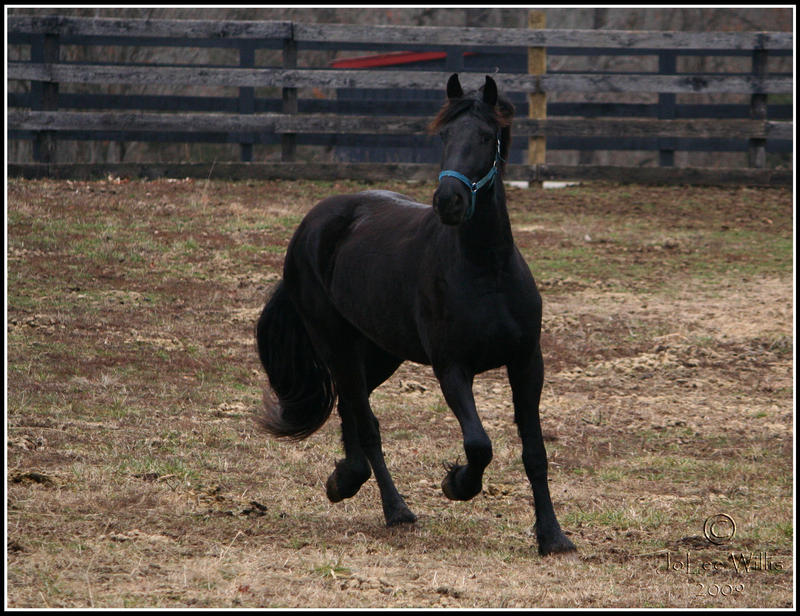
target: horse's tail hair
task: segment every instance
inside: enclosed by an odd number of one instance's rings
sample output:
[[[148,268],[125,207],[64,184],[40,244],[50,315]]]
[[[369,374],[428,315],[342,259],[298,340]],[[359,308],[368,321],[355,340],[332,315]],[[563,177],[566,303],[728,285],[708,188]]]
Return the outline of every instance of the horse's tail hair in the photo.
[[[334,385],[330,372],[315,351],[308,333],[281,281],[267,302],[255,326],[256,344],[260,360],[267,374],[274,397],[267,389],[264,396],[264,409],[255,419],[259,427],[276,437],[297,440],[307,438],[321,427],[331,414],[336,397]]]

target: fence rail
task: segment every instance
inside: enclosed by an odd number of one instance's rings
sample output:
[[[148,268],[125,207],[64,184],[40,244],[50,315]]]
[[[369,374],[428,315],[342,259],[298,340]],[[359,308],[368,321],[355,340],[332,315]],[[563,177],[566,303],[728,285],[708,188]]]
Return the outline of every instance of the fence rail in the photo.
[[[285,70],[280,69],[210,68],[147,66],[44,64],[8,62],[7,79],[49,82],[100,83],[135,85],[177,85],[247,87],[257,87],[265,85],[294,88],[386,88],[437,89],[445,82],[450,73],[410,71],[351,71],[312,69]],[[717,76],[697,75],[630,75],[612,74],[550,75],[500,74],[495,77],[498,87],[505,92],[522,92],[531,93],[564,92],[588,93],[607,92],[718,93],[791,93],[793,80],[789,78],[748,75]],[[467,76],[463,81],[468,88],[483,82],[478,76]]]
[[[8,164],[9,175],[92,176],[90,165],[53,163],[57,139],[116,139],[134,138],[223,141],[241,142],[244,161],[252,157],[252,144],[272,142],[273,136],[282,142],[282,163],[217,163],[211,168],[203,164],[120,163],[93,167],[98,174],[110,170],[149,177],[157,173],[184,177],[207,172],[234,177],[297,177],[378,179],[401,173],[409,179],[435,176],[435,166],[424,164],[305,164],[293,162],[298,138],[326,135],[425,135],[428,117],[393,115],[348,115],[300,111],[297,88],[441,90],[452,70],[350,70],[297,67],[297,46],[338,48],[431,48],[447,50],[450,67],[461,62],[466,39],[472,49],[554,47],[577,53],[675,54],[679,53],[751,55],[752,70],[745,74],[572,73],[535,75],[502,71],[493,75],[502,91],[524,95],[568,92],[659,93],[671,102],[671,111],[660,118],[515,118],[513,133],[519,136],[576,139],[661,139],[674,146],[674,140],[725,140],[749,143],[750,168],[707,169],[509,164],[508,179],[602,178],[646,182],[791,184],[792,171],[765,169],[767,143],[792,141],[793,123],[767,120],[767,95],[794,93],[792,76],[769,74],[766,69],[767,54],[785,55],[793,53],[792,32],[643,32],[600,30],[370,26],[243,21],[117,19],[8,16],[9,44],[31,45],[30,61],[7,62],[7,79],[31,82],[31,94],[9,93],[9,106],[25,106],[31,110],[11,110],[6,117],[10,138],[34,138],[34,162]],[[171,45],[238,47],[241,66],[181,66],[60,62],[59,45],[161,45],[168,41]],[[60,83],[162,86],[223,86],[240,88],[238,103],[222,111],[186,112],[179,105],[190,97],[155,95],[150,103],[176,112],[151,114],[145,111],[70,111],[62,108],[65,102],[94,99],[117,109],[150,100],[145,95],[59,94]],[[676,119],[674,94],[732,93],[750,95],[750,118]],[[254,88],[268,86],[283,89],[277,113],[257,112],[265,104],[254,97]],[[283,49],[283,67],[259,68],[253,64],[256,48]],[[471,88],[482,84],[483,74],[462,73],[462,83]],[[212,101],[203,108],[220,109]]]
[[[425,134],[430,119],[418,117],[404,117],[346,116],[330,114],[301,115],[269,113],[244,115],[230,114],[178,113],[172,114],[45,111],[13,111],[8,114],[8,122],[20,130],[59,130],[64,131],[87,130],[117,131],[128,130],[188,132],[222,131],[237,132],[263,131],[277,133],[289,133],[414,134]],[[792,139],[792,123],[752,120],[661,120],[657,122],[647,119],[605,120],[543,119],[518,118],[514,122],[514,135],[521,136],[615,137],[622,136],[652,138],[659,137]]]
[[[429,181],[437,175],[440,169],[436,164],[406,163],[252,163],[230,162],[200,163],[148,163],[44,163],[10,164],[8,174],[13,177],[67,179],[103,179],[110,175],[154,179],[163,177],[205,179],[213,177],[235,180],[271,179],[380,181],[389,178],[400,178],[411,181]],[[792,183],[792,171],[748,168],[715,168],[643,167],[588,165],[510,165],[504,176],[506,180],[534,182],[569,179],[574,180],[664,184],[785,186]]]
[[[532,30],[524,28],[386,26],[335,24],[306,24],[281,21],[156,20],[142,19],[86,18],[55,16],[8,16],[8,30],[20,33],[62,35],[133,37],[171,37],[185,39],[292,39],[300,43],[310,42],[421,45],[440,47],[444,45],[463,46],[466,39],[471,46],[572,47],[647,49],[793,50],[793,32],[693,32],[554,29]]]

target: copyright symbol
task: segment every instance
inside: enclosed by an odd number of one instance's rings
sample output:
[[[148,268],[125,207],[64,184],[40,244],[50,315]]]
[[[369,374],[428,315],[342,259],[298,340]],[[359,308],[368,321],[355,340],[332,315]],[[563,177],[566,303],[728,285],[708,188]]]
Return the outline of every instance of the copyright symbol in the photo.
[[[716,545],[721,545],[730,542],[735,535],[736,529],[735,522],[732,517],[726,514],[717,514],[707,518],[704,523],[703,532],[707,540]]]

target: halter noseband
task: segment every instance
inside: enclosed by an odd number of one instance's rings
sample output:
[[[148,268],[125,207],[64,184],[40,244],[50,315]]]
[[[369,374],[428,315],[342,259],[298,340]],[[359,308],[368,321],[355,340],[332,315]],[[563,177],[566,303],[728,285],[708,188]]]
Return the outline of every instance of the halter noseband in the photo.
[[[482,178],[476,182],[472,182],[464,175],[459,172],[452,170],[444,170],[440,172],[438,179],[440,182],[443,177],[452,177],[458,179],[467,186],[471,193],[471,200],[463,221],[469,220],[474,213],[477,193],[483,186],[493,183],[498,172],[498,162],[502,159],[500,155],[500,148],[501,144],[500,137],[500,133],[498,130],[496,155],[493,165],[487,174]]]

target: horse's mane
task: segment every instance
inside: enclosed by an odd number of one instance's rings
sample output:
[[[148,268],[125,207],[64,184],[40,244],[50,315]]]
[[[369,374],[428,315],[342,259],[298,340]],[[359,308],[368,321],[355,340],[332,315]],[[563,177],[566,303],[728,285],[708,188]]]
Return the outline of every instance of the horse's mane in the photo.
[[[428,126],[428,133],[434,134],[447,124],[463,113],[470,112],[497,126],[501,131],[501,153],[502,163],[500,171],[504,170],[510,148],[511,138],[510,128],[512,123],[515,109],[513,105],[507,98],[498,94],[497,104],[493,107],[484,102],[480,97],[476,98],[467,96],[454,99],[447,99],[435,117]]]

